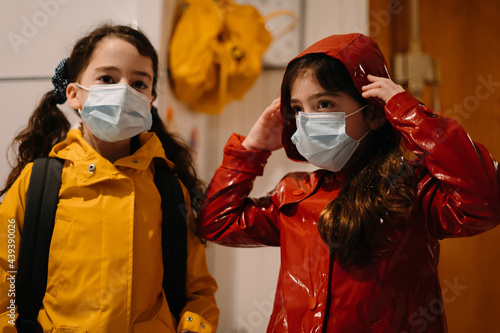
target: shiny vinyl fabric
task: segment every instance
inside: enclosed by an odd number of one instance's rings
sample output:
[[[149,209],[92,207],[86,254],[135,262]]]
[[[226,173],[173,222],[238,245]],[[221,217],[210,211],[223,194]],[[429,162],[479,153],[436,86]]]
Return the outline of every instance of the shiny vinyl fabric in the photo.
[[[273,310],[267,332],[361,332],[394,333],[447,332],[444,303],[463,288],[458,280],[452,281],[441,291],[437,270],[439,255],[439,240],[446,237],[471,236],[495,227],[500,221],[500,205],[498,165],[483,146],[473,142],[456,121],[438,116],[405,91],[393,97],[385,107],[385,115],[395,129],[402,134],[408,147],[418,158],[413,164],[418,182],[415,206],[404,229],[388,230],[393,241],[391,249],[366,266],[341,266],[317,232],[318,217],[327,203],[336,198],[346,176],[345,172],[334,173],[321,170],[311,173],[294,172],[286,175],[272,192],[261,198],[248,198],[255,178],[262,174],[270,152],[245,150],[241,143],[245,137],[233,134],[225,147],[223,162],[216,172],[207,192],[207,200],[198,220],[203,236],[212,241],[229,246],[257,246],[268,245],[281,247],[281,265]],[[356,59],[363,54],[364,48],[359,48],[340,60],[347,66],[356,66]],[[318,43],[318,53],[324,50],[325,45],[337,46],[333,38]],[[367,52],[373,52],[374,43],[364,42]],[[378,58],[379,73],[385,70],[385,62]],[[285,135],[283,144],[292,159],[301,159],[289,153]],[[317,49],[313,46],[306,52],[313,52]]]
[[[66,141],[55,146],[50,155],[65,159],[58,206],[49,256],[47,289],[38,320],[45,332],[176,332],[184,328],[194,329],[193,323],[204,323],[207,328],[204,332],[215,332],[219,313],[215,301],[216,282],[210,275],[206,266],[205,247],[188,227],[188,243],[186,296],[187,304],[182,314],[184,318],[179,325],[171,314],[162,288],[163,266],[161,251],[161,230],[162,212],[160,206],[161,198],[153,180],[152,160],[159,158],[172,165],[166,158],[162,145],[154,133],[141,133],[141,147],[134,154],[111,163],[96,152],[83,138],[80,130],[71,130]],[[0,307],[0,332],[16,332],[7,311],[9,285],[6,279],[9,269],[6,252],[7,236],[7,220],[14,220],[16,225],[15,240],[18,254],[22,236],[25,200],[32,164],[28,164],[5,197],[0,207],[0,230],[1,244],[6,246],[0,250]],[[189,208],[189,195],[183,186],[186,203]]]

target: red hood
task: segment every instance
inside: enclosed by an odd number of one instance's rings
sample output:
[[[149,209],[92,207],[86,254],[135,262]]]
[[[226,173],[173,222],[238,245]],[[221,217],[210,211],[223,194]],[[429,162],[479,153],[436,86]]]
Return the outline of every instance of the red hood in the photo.
[[[373,40],[363,34],[353,33],[354,34],[337,35],[333,35],[323,39],[310,46],[295,58],[295,59],[307,54],[314,53],[323,53],[328,55],[341,61],[348,71],[355,85],[360,93],[362,92],[361,87],[369,83],[366,77],[369,74],[389,78],[389,75],[385,59],[378,46]],[[293,115],[282,114],[284,121],[284,126],[282,134],[282,143],[289,158],[293,160],[302,161],[306,160],[296,149],[290,138],[296,130],[296,124]],[[384,108],[384,102],[379,99],[368,99],[369,103],[374,105],[379,108]],[[281,113],[285,112],[286,108],[282,108]]]

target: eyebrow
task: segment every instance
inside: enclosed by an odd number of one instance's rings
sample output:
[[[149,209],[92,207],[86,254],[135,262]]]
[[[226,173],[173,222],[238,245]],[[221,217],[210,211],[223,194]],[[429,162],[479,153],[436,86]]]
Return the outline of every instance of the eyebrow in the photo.
[[[100,67],[96,67],[96,70],[99,71],[109,71],[120,72],[120,69],[114,66],[104,66]],[[151,75],[146,72],[140,71],[133,71],[133,74],[141,76],[147,77],[150,79],[152,79]]]
[[[341,94],[338,92],[322,92],[313,95],[309,98],[310,100],[319,98],[327,96],[328,97],[339,97]],[[299,101],[295,99],[291,99],[290,102],[291,103],[296,103]]]

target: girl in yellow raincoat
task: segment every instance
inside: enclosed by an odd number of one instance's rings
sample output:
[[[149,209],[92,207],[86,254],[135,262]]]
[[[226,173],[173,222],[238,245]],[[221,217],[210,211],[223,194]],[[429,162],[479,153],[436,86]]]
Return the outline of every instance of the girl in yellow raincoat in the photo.
[[[151,111],[153,101],[157,95],[158,61],[157,54],[145,35],[138,30],[125,26],[103,25],[78,41],[70,57],[62,61],[53,79],[54,89],[46,94],[32,116],[29,125],[15,140],[19,145],[19,157],[2,192],[6,194],[0,208],[0,332],[16,332],[12,317],[15,294],[11,293],[12,268],[9,264],[10,255],[18,249],[22,238],[27,189],[34,159],[48,156],[63,159],[62,181],[48,261],[47,289],[37,319],[44,332],[215,332],[219,314],[215,301],[216,283],[207,270],[204,245],[188,225],[187,237],[186,303],[177,320],[171,312],[162,287],[163,269],[161,233],[162,215],[161,198],[153,179],[158,160],[173,169],[179,179],[188,211],[188,222],[194,216],[191,204],[201,190],[188,150],[174,137],[166,132],[157,113]],[[70,129],[69,123],[56,105],[67,101],[69,106],[78,111],[83,121],[81,129]],[[12,228],[15,236],[9,253],[7,244],[8,234]]]

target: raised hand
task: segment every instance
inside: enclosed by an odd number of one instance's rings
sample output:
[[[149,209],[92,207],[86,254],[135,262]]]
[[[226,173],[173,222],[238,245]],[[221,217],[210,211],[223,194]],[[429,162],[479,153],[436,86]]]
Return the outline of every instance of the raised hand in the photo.
[[[276,98],[264,111],[254,125],[245,139],[242,144],[247,150],[254,150],[273,151],[282,147],[281,141],[282,123],[280,111],[280,99]]]
[[[369,75],[368,74],[367,78],[371,83],[362,87],[363,92],[362,94],[363,98],[377,97],[381,99],[386,103],[395,95],[401,92],[405,91],[402,86],[395,84],[391,79]]]

